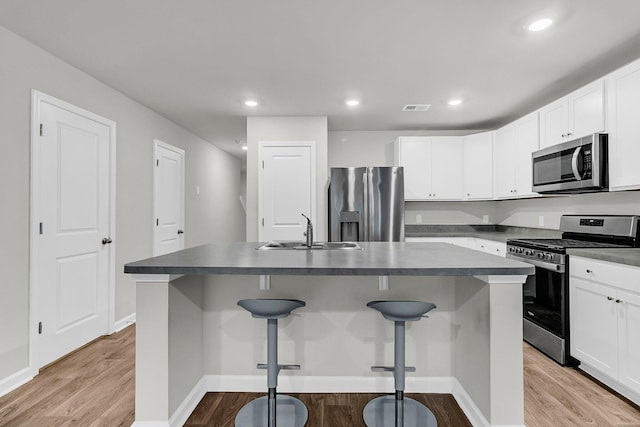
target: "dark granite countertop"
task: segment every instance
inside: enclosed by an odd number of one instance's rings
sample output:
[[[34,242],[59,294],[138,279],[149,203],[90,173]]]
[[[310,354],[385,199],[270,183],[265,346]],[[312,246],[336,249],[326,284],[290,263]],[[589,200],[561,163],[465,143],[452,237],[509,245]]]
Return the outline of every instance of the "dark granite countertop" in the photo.
[[[588,258],[622,264],[632,266],[640,267],[640,248],[611,248],[607,249],[568,249],[567,254],[572,255]]]
[[[379,242],[361,242],[362,250],[255,250],[261,243],[251,242],[204,245],[128,264],[124,268],[124,273],[141,274],[174,274],[179,275],[222,274],[275,275],[330,275],[405,276],[443,276],[528,275],[534,273],[534,267],[527,263],[486,254],[482,252],[441,243]]]
[[[522,227],[505,226],[489,224],[469,225],[441,225],[419,224],[409,224],[405,226],[405,238],[420,237],[469,237],[478,238],[501,242],[505,242],[510,239],[523,238],[560,238],[562,233],[557,230]]]

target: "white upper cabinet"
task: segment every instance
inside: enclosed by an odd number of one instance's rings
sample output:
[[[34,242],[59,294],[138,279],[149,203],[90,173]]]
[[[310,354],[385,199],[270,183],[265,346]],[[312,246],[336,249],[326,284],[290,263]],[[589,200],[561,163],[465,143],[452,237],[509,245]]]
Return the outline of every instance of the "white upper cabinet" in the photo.
[[[463,137],[450,137],[432,137],[431,140],[431,198],[438,200],[461,200],[463,193]]]
[[[532,152],[537,151],[539,146],[539,129],[538,112],[534,112],[503,127],[496,131],[494,140],[493,159],[493,186],[494,198],[500,199],[509,198],[518,198],[536,196],[537,194],[532,191],[532,163],[531,156]]]
[[[607,104],[609,116],[609,137],[608,141],[609,153],[609,179],[611,191],[634,189],[640,188],[640,168],[637,161],[640,154],[640,59],[612,73],[606,77],[607,87]]]
[[[540,116],[540,148],[544,148],[595,133],[605,131],[605,99],[604,80],[600,79],[587,85],[564,97],[547,105],[539,110]]]
[[[395,166],[404,166],[404,186],[405,200],[428,200],[431,189],[431,172],[430,168],[431,160],[431,145],[428,137],[398,137],[395,142]]]
[[[462,198],[462,137],[398,137],[395,142],[395,165],[404,167],[405,187],[405,200],[411,201],[420,200],[458,200]]]
[[[489,199],[493,198],[493,144],[494,132],[486,132],[463,137],[463,198],[468,200]]]

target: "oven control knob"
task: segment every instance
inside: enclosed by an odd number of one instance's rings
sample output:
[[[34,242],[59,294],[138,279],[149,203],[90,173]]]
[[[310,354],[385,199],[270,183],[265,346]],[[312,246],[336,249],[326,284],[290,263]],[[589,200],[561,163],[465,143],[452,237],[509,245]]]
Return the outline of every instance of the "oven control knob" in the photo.
[[[522,248],[518,248],[517,251],[519,253],[523,253],[524,251],[524,249]]]
[[[551,261],[553,257],[551,253],[547,253],[545,254],[544,255],[544,259],[550,261]]]
[[[538,252],[540,253],[537,253],[537,257],[540,259],[544,258],[544,254],[542,252]]]

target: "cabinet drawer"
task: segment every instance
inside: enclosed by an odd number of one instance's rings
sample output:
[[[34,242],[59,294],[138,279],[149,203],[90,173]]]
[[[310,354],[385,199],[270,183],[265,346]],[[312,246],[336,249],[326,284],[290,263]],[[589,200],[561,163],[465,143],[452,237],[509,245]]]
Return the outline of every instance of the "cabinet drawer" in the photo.
[[[640,268],[626,265],[591,259],[574,256],[570,256],[570,275],[576,277],[617,287],[618,288],[635,292],[640,292]]]

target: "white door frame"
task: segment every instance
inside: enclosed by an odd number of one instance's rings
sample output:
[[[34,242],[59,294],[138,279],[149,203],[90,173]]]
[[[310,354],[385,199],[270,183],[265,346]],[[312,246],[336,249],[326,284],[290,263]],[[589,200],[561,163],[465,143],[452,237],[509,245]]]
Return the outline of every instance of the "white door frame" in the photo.
[[[266,147],[310,147],[311,165],[310,169],[311,183],[311,210],[310,214],[311,220],[315,226],[317,217],[316,212],[316,189],[317,185],[316,168],[316,146],[315,141],[258,141],[258,163],[259,167],[258,178],[258,221],[264,218],[263,205],[264,189],[263,191],[264,177],[264,169],[260,166],[264,159],[264,153],[263,149]],[[263,242],[264,227],[259,222],[258,227],[258,240]]]
[[[185,150],[173,146],[158,139],[154,139],[153,158],[153,206],[152,229],[152,234],[153,238],[152,247],[153,256],[157,256],[156,250],[158,242],[158,235],[155,220],[158,216],[158,208],[156,204],[157,200],[157,193],[158,189],[156,184],[158,168],[157,169],[158,149],[160,147],[175,152],[181,155],[182,160],[180,176],[181,182],[181,198],[180,205],[181,227],[185,227],[185,173],[186,165]],[[184,245],[184,234],[183,236],[183,247]]]
[[[114,243],[108,246],[109,255],[108,278],[108,329],[105,333],[115,332],[115,242],[117,242],[115,229],[116,173],[116,123],[110,120],[71,104],[38,91],[32,89],[31,98],[31,155],[30,200],[30,221],[29,304],[29,366],[33,377],[42,366],[35,366],[39,316],[37,300],[38,296],[37,267],[39,263],[38,256],[40,207],[38,203],[40,198],[39,177],[40,179],[39,148],[38,140],[40,135],[41,111],[41,104],[47,103],[107,126],[110,132],[109,147],[109,171],[110,175],[109,190],[110,219],[109,224],[110,231],[109,236],[113,239]]]

